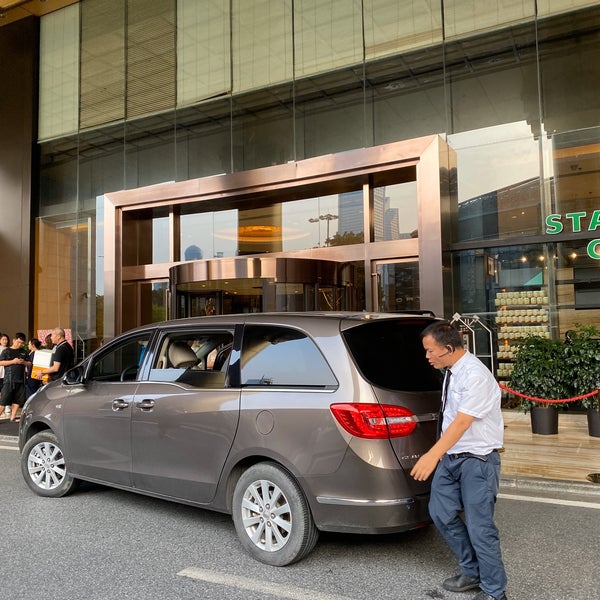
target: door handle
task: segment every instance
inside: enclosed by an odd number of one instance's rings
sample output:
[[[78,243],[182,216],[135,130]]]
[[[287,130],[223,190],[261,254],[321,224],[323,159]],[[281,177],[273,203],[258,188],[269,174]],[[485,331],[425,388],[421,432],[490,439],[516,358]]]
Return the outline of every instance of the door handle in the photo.
[[[121,399],[114,399],[112,403],[112,410],[116,412],[117,411],[122,410],[129,407],[129,403]]]
[[[143,400],[136,405],[142,410],[149,410],[153,409],[155,404],[154,400],[150,399],[145,399],[147,400]]]

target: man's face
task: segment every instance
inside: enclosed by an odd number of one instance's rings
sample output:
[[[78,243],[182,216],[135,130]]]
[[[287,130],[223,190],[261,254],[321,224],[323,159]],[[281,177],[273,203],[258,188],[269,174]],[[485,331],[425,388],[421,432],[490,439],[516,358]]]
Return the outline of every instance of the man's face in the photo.
[[[426,353],[426,357],[429,363],[436,369],[446,368],[452,365],[454,361],[452,356],[453,348],[450,346],[445,346],[440,344],[431,336],[426,336],[421,340]]]
[[[51,335],[51,339],[53,344],[56,345],[60,342],[61,339],[58,333],[54,332],[52,332]]]

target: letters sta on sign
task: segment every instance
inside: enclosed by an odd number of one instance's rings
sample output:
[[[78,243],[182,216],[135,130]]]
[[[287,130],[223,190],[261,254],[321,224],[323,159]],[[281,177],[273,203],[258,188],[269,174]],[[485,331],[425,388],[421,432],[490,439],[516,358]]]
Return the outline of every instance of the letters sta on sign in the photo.
[[[565,226],[563,222],[563,217],[559,214],[551,214],[546,217],[546,233],[552,235],[562,233]],[[566,213],[564,219],[570,222],[572,232],[577,233],[582,231],[582,220],[587,218],[587,211]],[[594,239],[587,244],[587,254],[593,259],[600,260],[600,239]],[[600,227],[600,210],[595,210],[591,215],[587,231],[594,231]]]

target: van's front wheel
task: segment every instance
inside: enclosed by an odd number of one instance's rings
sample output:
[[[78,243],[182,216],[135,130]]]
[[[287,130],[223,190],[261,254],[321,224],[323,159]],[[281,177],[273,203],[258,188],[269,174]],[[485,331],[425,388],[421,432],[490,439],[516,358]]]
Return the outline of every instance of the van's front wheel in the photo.
[[[21,456],[21,471],[27,485],[38,495],[49,497],[60,497],[72,492],[78,481],[72,477],[68,471],[64,455],[59,441],[55,434],[50,431],[41,431],[28,440],[23,449]]]
[[[253,557],[262,562],[274,566],[284,566],[302,560],[314,547],[318,538],[318,531],[315,525],[306,499],[300,487],[287,471],[273,463],[258,463],[243,473],[236,485],[233,497],[233,519],[237,533],[243,546]]]

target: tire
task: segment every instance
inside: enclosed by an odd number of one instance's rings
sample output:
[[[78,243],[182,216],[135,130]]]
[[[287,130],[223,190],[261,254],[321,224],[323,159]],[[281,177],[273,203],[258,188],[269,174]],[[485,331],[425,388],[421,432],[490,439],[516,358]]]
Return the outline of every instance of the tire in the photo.
[[[61,497],[69,493],[75,488],[77,481],[69,473],[66,465],[66,461],[58,438],[50,431],[43,431],[33,436],[25,445],[21,457],[21,471],[26,483],[36,494],[46,497]]]
[[[299,561],[312,551],[318,539],[318,531],[315,525],[306,499],[300,487],[287,471],[275,464],[266,462],[256,464],[244,472],[236,484],[233,496],[233,519],[237,533],[242,545],[251,556],[259,561],[272,566],[283,566]],[[265,518],[265,511],[271,511]]]

